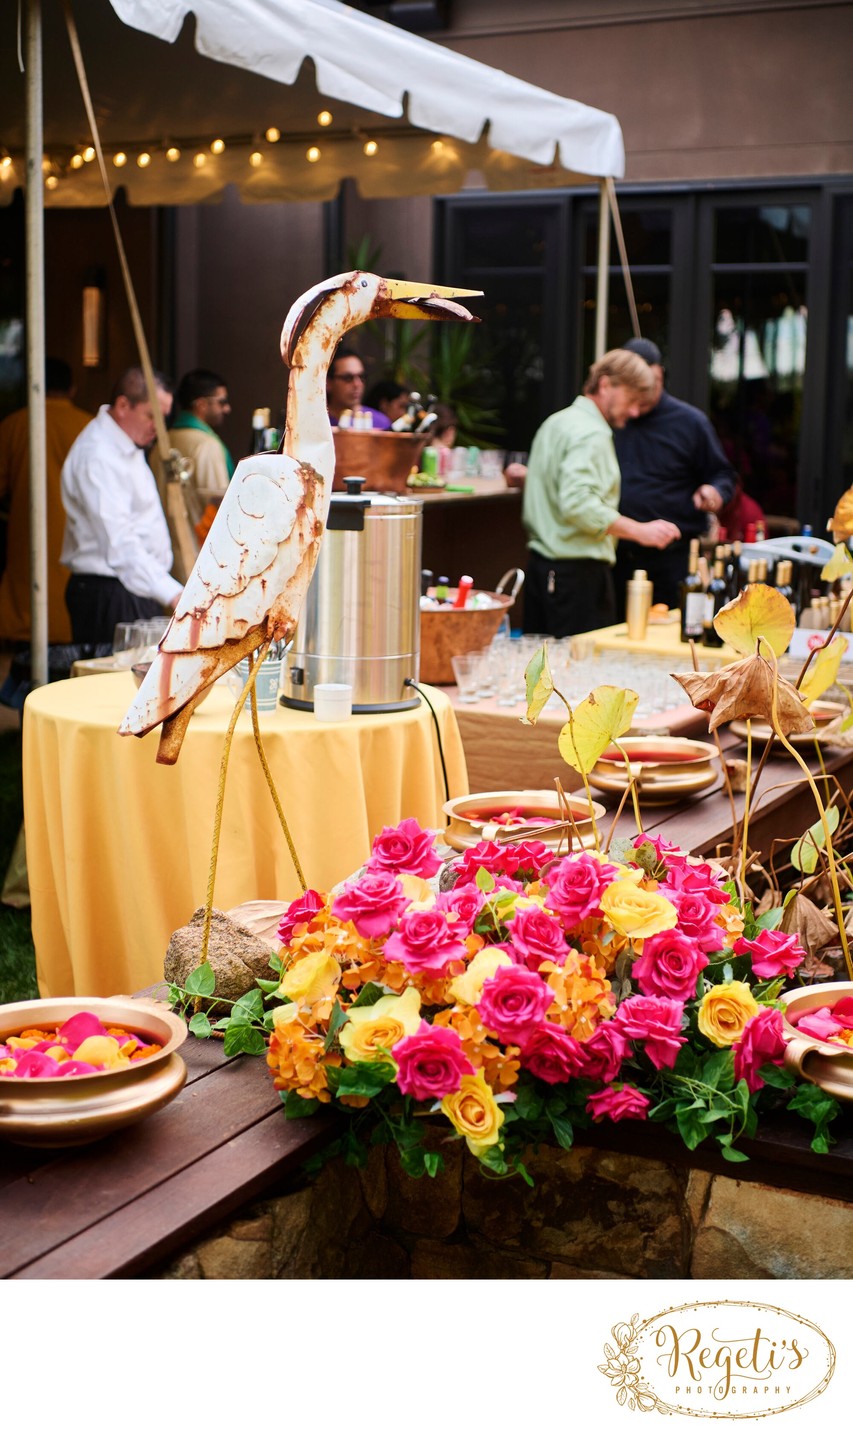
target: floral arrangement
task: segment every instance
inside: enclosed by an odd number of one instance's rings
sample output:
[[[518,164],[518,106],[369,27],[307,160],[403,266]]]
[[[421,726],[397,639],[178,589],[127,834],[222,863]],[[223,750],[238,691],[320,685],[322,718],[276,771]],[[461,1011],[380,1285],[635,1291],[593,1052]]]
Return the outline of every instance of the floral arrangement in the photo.
[[[442,1165],[440,1137],[462,1139],[484,1167],[496,1174],[525,1173],[524,1154],[534,1144],[553,1141],[570,1148],[576,1127],[628,1118],[660,1122],[678,1132],[689,1149],[712,1137],[732,1163],[745,1159],[737,1140],[755,1133],[761,1111],[780,1103],[814,1121],[814,1150],[826,1152],[836,1101],[809,1083],[798,1082],[781,1066],[786,1046],[781,993],[807,956],[796,937],[777,930],[781,909],[756,918],[722,871],[647,833],[609,853],[574,851],[561,858],[535,839],[505,847],[484,841],[444,866],[431,834],[410,818],[378,835],[366,868],[327,897],[311,889],[287,907],[278,933],[283,944],[267,1060],[289,1116],[304,1116],[334,1102],[354,1116],[345,1145],[356,1159],[366,1153],[366,1140],[396,1142],[407,1172],[434,1174]]]

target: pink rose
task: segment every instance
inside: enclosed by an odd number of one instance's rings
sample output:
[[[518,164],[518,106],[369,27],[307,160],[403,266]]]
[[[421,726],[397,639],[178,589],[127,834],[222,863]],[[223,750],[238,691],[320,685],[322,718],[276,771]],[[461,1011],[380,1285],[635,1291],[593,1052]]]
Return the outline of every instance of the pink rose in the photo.
[[[316,913],[324,907],[324,900],[320,893],[312,889],[308,889],[295,900],[288,905],[282,917],[278,930],[278,937],[284,945],[289,943],[297,926],[309,924]]]
[[[609,1083],[616,1077],[629,1048],[627,1039],[617,1026],[608,1020],[599,1024],[587,1040],[580,1044],[580,1056],[581,1066],[579,1076],[589,1080]]]
[[[691,862],[684,858],[670,859],[666,881],[671,888],[702,895],[713,903],[719,905],[729,903],[729,895],[719,886],[722,880],[720,875],[705,862]]]
[[[614,865],[603,863],[586,853],[568,855],[547,872],[545,880],[548,887],[548,903],[558,914],[566,927],[571,928],[587,916],[600,913],[600,899],[604,890],[617,875],[618,871]]]
[[[607,1087],[591,1095],[587,1100],[586,1109],[597,1122],[606,1117],[615,1122],[625,1119],[645,1119],[649,1108],[649,1098],[631,1085],[622,1085],[615,1087]]]
[[[794,934],[785,934],[775,930],[761,930],[756,938],[748,940],[742,937],[737,940],[733,950],[735,954],[749,954],[754,975],[760,978],[769,978],[792,974],[807,956]]]
[[[581,1045],[555,1023],[544,1022],[531,1032],[522,1048],[521,1057],[522,1065],[535,1076],[551,1084],[567,1081],[579,1072],[582,1062]]]
[[[552,960],[560,964],[565,961],[568,949],[561,922],[552,914],[536,905],[517,909],[514,918],[507,923],[514,951],[529,968],[536,971],[543,961]]]
[[[475,1069],[465,1054],[458,1034],[454,1029],[434,1027],[423,1021],[417,1033],[404,1038],[395,1044],[391,1051],[398,1068],[396,1080],[399,1091],[420,1101],[430,1099],[441,1099],[459,1090],[461,1077],[475,1074]]]
[[[510,877],[532,881],[538,877],[543,866],[552,860],[554,854],[545,844],[538,840],[523,840],[515,844],[508,845],[503,849],[504,857],[504,870]]]
[[[677,1059],[679,1049],[686,1039],[686,1035],[680,1035],[684,1003],[671,998],[646,996],[632,996],[621,1003],[612,1021],[632,1040],[644,1042],[647,1056],[656,1068],[672,1067]]]
[[[400,920],[398,930],[387,939],[384,950],[386,960],[401,962],[410,973],[443,973],[451,962],[466,959],[467,950],[448,921],[447,915],[435,907],[425,910],[415,910],[404,914]]]
[[[694,940],[704,952],[717,952],[726,945],[725,932],[716,921],[718,910],[717,904],[708,899],[703,893],[684,888],[675,888],[663,883],[659,891],[675,906],[678,917],[677,930]]]
[[[352,922],[361,936],[369,938],[381,937],[390,932],[406,908],[408,902],[399,879],[390,874],[381,873],[367,873],[347,886],[333,901],[331,911],[335,917]]]
[[[432,877],[441,867],[442,861],[434,849],[434,833],[421,828],[415,819],[407,818],[395,827],[385,827],[374,840],[367,872],[409,873],[424,878]]]
[[[485,902],[485,895],[473,883],[457,884],[453,889],[440,893],[436,900],[436,908],[440,911],[456,917],[449,917],[450,925],[455,935],[460,938],[467,937],[472,931]]]
[[[634,960],[632,974],[643,994],[663,996],[687,1001],[695,996],[698,975],[707,965],[708,960],[695,940],[674,928],[644,940],[642,955]]]
[[[482,868],[493,874],[505,871],[504,866],[505,852],[500,845],[491,841],[483,841],[462,852],[464,853],[452,863],[459,876],[457,883],[475,882],[478,870]]]
[[[516,964],[499,968],[494,976],[484,982],[476,1007],[487,1029],[496,1034],[500,1042],[523,1045],[535,1027],[542,1022],[554,996],[553,992],[538,974]]]
[[[637,849],[644,844],[649,844],[654,848],[658,862],[667,863],[671,861],[671,855],[683,857],[683,853],[677,845],[671,843],[661,835],[654,836],[647,833],[641,833],[635,838],[633,846]]]
[[[780,1067],[787,1045],[783,1032],[782,1015],[779,1010],[763,1007],[758,1014],[748,1020],[739,1039],[733,1044],[735,1080],[745,1079],[750,1092],[755,1092],[764,1086],[764,1081],[759,1075],[758,1070],[763,1064],[770,1063]]]

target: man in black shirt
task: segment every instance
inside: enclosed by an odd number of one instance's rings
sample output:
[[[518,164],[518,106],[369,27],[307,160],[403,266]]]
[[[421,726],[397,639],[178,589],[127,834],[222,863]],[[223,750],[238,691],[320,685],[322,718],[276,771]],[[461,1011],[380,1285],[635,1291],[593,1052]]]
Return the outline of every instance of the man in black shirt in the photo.
[[[639,355],[651,366],[656,382],[655,392],[644,413],[615,432],[614,439],[621,475],[620,513],[641,523],[663,518],[677,524],[681,537],[665,549],[649,549],[623,540],[618,543],[614,581],[620,613],[624,611],[626,585],[636,568],[645,569],[654,585],[654,602],[677,608],[679,585],[687,570],[690,539],[706,532],[708,514],[717,513],[734,494],[734,474],[709,419],[699,410],[671,396],[665,389],[661,351],[648,339],[630,339],[622,347]]]

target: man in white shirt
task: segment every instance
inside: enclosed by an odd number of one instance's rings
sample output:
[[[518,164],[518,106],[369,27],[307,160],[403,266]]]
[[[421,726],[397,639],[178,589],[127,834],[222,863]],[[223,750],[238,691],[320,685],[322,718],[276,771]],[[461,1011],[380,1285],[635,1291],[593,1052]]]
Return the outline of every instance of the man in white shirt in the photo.
[[[145,451],[155,438],[155,422],[142,371],[132,367],[118,379],[110,405],[104,405],[72,445],[62,470],[61,488],[67,521],[60,561],[72,571],[65,595],[75,643],[111,643],[116,623],[155,616],[174,607],[183,587],[170,574],[173,558],[167,524]],[[166,419],[172,406],[171,384],[162,374],[155,374],[158,401]]]

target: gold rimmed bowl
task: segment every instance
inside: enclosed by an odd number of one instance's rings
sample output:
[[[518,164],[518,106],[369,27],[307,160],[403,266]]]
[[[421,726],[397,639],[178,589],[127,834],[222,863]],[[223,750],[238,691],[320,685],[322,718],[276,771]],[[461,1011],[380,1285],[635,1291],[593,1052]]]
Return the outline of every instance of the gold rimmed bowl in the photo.
[[[448,801],[443,809],[449,820],[445,833],[446,843],[459,852],[485,841],[492,841],[504,844],[535,838],[556,851],[560,847],[567,847],[570,837],[575,843],[579,837],[585,847],[595,844],[594,826],[607,812],[602,804],[589,804],[583,795],[568,794],[569,818],[565,813],[556,792],[535,790],[497,791],[470,794]]]
[[[680,796],[700,793],[714,784],[718,776],[717,751],[714,745],[696,740],[657,736],[649,737],[635,736],[622,739],[618,749],[614,744],[605,750],[589,775],[590,785],[603,792],[622,794],[629,785],[632,777],[636,779],[639,795],[645,802],[665,802]]]
[[[129,998],[70,997],[35,1000],[0,1006],[0,1043],[28,1028],[48,1028],[63,1023],[79,1012],[91,1012],[106,1026],[117,1026],[160,1046],[160,1051],[125,1067],[91,1074],[53,1078],[30,1078],[0,1077],[0,1139],[27,1146],[53,1148],[83,1145],[140,1120],[164,1106],[176,1096],[186,1081],[187,1069],[177,1050],[187,1037],[186,1023],[162,1004]]]
[[[820,1040],[799,1031],[791,1020],[826,1007],[832,1008],[843,998],[853,998],[853,983],[847,981],[820,984],[796,990],[792,995],[784,994],[785,1008],[783,1020],[783,1030],[788,1041],[784,1062],[789,1071],[816,1084],[836,1099],[849,1102],[853,1101],[853,1049],[844,1045]]]
[[[828,701],[819,700],[808,709],[815,722],[815,728],[804,733],[787,735],[789,743],[798,748],[811,747],[815,741],[832,743],[832,735],[825,739],[825,730],[845,712],[843,704]],[[777,749],[784,747],[770,725],[759,720],[751,720],[751,734],[753,743],[765,743],[772,738]],[[733,720],[729,726],[732,734],[745,741],[748,733],[746,720]]]

